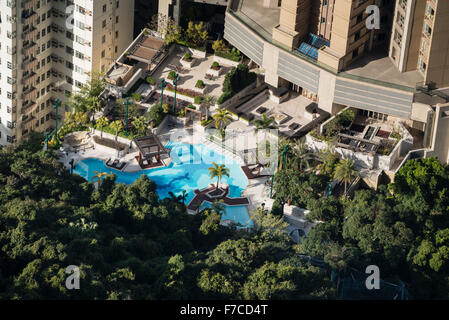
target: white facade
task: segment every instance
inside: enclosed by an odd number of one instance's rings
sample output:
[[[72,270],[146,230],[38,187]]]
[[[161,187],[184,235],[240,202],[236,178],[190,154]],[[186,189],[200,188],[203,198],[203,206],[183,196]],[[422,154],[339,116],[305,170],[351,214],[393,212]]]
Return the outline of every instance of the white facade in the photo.
[[[0,0],[0,77],[0,135],[0,145],[20,141],[32,131],[45,131],[55,127],[55,111],[53,107],[56,97],[64,102],[68,93],[75,91],[88,81],[91,72],[105,70],[126,47],[133,37],[134,2],[122,0],[15,0]],[[58,118],[65,113],[64,107],[60,106]]]

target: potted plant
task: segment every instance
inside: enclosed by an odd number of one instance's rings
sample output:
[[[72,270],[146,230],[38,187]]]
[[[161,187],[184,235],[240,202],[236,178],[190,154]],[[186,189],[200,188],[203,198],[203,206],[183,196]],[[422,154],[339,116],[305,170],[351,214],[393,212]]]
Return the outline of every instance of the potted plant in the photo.
[[[146,80],[147,83],[153,86],[157,83],[156,82],[154,78],[152,77],[147,77]]]
[[[193,59],[192,54],[187,52],[184,55],[180,61],[183,67],[190,68],[188,69],[192,68],[192,67],[194,63],[194,57]]]
[[[173,80],[175,79],[176,73],[175,71],[171,70],[168,74],[168,79]]]
[[[204,94],[206,89],[206,86],[203,80],[198,80],[195,85],[194,90],[201,93],[202,94]]]
[[[208,74],[209,74],[216,77],[220,76],[222,69],[222,68],[218,62],[216,61],[214,61],[211,66],[207,73]]]

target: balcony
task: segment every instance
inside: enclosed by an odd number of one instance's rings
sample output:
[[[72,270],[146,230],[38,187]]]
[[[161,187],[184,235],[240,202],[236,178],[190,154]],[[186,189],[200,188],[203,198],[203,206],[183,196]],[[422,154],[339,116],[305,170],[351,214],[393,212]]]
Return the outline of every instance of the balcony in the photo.
[[[32,26],[23,31],[21,36],[22,40],[29,41],[33,39],[37,35],[38,31],[38,29],[33,26]]]
[[[22,104],[21,113],[24,114],[29,113],[34,111],[34,107],[38,106],[37,105],[35,101],[31,100],[28,101]]]
[[[24,10],[21,18],[22,24],[31,24],[37,17],[37,15],[35,11],[33,10]]]
[[[25,120],[22,120],[21,126],[20,124],[21,129],[28,129],[32,128],[33,124],[33,120],[37,119],[33,116],[27,116]]]
[[[22,52],[24,55],[24,51],[25,51],[35,46],[36,46],[36,42],[32,41],[25,41],[22,48]]]
[[[33,71],[27,71],[29,72],[25,72],[23,75],[21,82],[23,85],[27,85],[31,84],[28,82],[33,82],[34,79],[37,74]]]
[[[30,66],[34,66],[34,64],[32,64],[37,62],[37,59],[35,57],[31,57],[29,58],[25,58],[22,62],[21,68],[24,69]]]
[[[25,99],[34,92],[35,92],[36,88],[33,86],[32,86],[28,88],[23,91],[21,97],[23,99]]]

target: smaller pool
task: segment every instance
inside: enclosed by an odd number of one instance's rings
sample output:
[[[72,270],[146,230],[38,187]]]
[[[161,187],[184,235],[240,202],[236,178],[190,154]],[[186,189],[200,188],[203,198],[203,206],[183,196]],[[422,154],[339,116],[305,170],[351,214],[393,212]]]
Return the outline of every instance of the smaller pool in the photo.
[[[232,206],[224,205],[225,209],[225,213],[222,215],[221,219],[222,221],[227,220],[232,220],[241,225],[237,228],[250,228],[254,227],[254,223],[253,223],[252,219],[250,219],[247,208],[245,205],[237,206]],[[203,202],[203,203],[200,208],[201,210],[206,208],[210,208],[213,206],[208,202]]]

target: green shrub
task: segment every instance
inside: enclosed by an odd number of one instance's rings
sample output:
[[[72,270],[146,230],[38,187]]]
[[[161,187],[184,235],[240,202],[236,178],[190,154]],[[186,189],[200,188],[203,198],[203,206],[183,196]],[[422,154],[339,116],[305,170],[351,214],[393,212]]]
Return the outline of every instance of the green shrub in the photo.
[[[204,81],[202,80],[198,80],[196,83],[195,87],[200,88],[204,88],[205,86]]]
[[[156,104],[151,107],[149,112],[145,115],[148,120],[153,120],[153,128],[155,128],[162,122],[166,115],[166,113],[164,113],[162,107],[161,109],[160,104]]]
[[[183,59],[188,61],[192,59],[192,55],[191,54],[187,52],[187,53],[184,54]]]
[[[151,85],[155,85],[156,83],[155,79],[151,77],[147,77],[146,80],[147,83]]]
[[[230,98],[232,97],[232,93],[228,91],[229,92],[223,92],[221,96],[217,99],[217,104],[220,105]]]
[[[234,48],[232,50],[216,51],[215,50],[215,55],[237,62],[239,62],[242,58],[240,51]]]
[[[137,93],[132,93],[131,96],[134,100],[139,101],[143,100],[142,99],[142,95]]]
[[[197,104],[201,104],[203,99],[203,97],[201,96],[196,96],[198,97],[194,97],[194,103]]]
[[[216,61],[215,60],[212,64],[212,68],[215,68],[216,69],[220,67],[219,63]]]
[[[349,126],[354,119],[355,117],[355,113],[353,110],[347,109],[342,112],[337,116],[338,118],[339,123],[344,127],[345,127]]]
[[[233,67],[230,72],[226,74],[223,84],[222,89],[223,93],[217,101],[217,104],[221,104],[230,98],[241,90],[249,85],[254,82],[257,78],[256,73],[250,72],[247,64],[240,64],[236,67]]]
[[[196,107],[194,105],[190,104],[187,106],[187,107],[191,109],[196,110]]]
[[[171,70],[168,74],[168,79],[173,80],[175,79],[176,73],[175,71]]]

